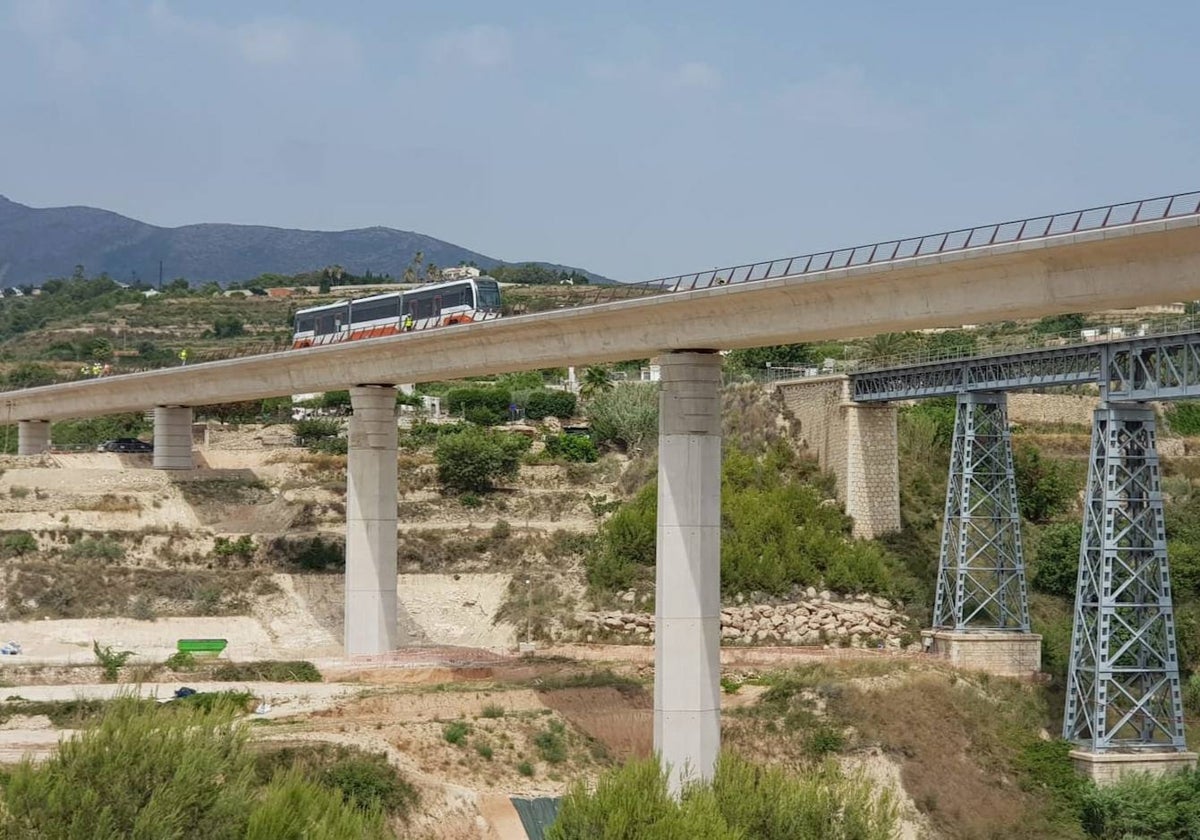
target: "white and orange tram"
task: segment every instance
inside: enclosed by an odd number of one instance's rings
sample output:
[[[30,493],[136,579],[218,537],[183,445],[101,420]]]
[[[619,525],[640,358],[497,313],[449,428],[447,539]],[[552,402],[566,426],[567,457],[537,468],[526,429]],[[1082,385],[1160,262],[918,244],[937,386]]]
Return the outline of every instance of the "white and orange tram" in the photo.
[[[492,277],[481,276],[425,285],[410,291],[390,293],[303,309],[295,313],[293,348],[299,348],[387,336],[406,331],[493,319],[500,316],[501,303],[498,283]]]

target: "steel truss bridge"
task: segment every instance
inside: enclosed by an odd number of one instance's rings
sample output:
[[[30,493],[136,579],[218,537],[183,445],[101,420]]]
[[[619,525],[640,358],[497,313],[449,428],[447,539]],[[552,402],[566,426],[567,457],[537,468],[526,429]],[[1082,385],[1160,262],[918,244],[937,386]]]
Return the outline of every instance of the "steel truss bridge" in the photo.
[[[1063,737],[1092,752],[1185,752],[1181,691],[1154,414],[1147,401],[1200,397],[1200,329],[1183,332],[890,368],[850,375],[852,400],[867,403],[955,395],[957,403],[934,614],[934,629],[958,632],[1029,632],[1030,624],[1011,439],[1005,408],[1006,391],[1043,387],[1095,384],[1100,393],[1092,431],[1063,730]]]
[[[1175,333],[1102,342],[1078,346],[1049,348],[889,368],[850,374],[852,399],[857,402],[884,402],[966,394],[1094,384],[1099,387],[1101,400],[1113,402],[1138,402],[1200,398],[1200,329]]]

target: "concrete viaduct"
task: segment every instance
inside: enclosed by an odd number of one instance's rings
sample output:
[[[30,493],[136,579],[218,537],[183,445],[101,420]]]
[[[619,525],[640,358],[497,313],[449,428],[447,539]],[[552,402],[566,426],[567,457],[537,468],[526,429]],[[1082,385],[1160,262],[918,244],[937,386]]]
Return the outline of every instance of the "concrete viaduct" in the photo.
[[[847,337],[1200,298],[1200,193],[1191,193],[678,277],[642,285],[636,299],[376,339],[0,393],[0,423],[19,423],[19,452],[30,455],[46,449],[50,421],[155,408],[155,468],[188,470],[192,465],[190,423],[193,406],[350,388],[353,411],[349,435],[346,561],[346,654],[378,654],[398,647],[396,612],[397,514],[395,384],[449,379],[659,356],[661,367],[654,742],[677,785],[683,774],[710,775],[719,749],[720,350]]]

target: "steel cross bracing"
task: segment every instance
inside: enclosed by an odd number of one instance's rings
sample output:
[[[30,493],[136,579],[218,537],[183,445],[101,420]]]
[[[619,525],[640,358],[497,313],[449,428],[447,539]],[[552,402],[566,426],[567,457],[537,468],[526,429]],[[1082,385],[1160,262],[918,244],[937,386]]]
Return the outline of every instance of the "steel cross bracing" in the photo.
[[[1110,403],[1095,412],[1088,476],[1063,736],[1092,752],[1102,753],[1116,749],[1185,750],[1176,639],[1167,557],[1153,409],[1142,406]]]
[[[923,398],[970,392],[992,392],[1095,383],[1101,390],[1101,399],[1124,402],[1200,398],[1200,329],[1183,332],[1069,347],[1043,349],[877,370],[850,375],[852,399],[861,403]]]
[[[967,394],[958,396],[933,623],[934,628],[961,631],[1030,631],[1030,623],[1010,437],[1004,394]]]

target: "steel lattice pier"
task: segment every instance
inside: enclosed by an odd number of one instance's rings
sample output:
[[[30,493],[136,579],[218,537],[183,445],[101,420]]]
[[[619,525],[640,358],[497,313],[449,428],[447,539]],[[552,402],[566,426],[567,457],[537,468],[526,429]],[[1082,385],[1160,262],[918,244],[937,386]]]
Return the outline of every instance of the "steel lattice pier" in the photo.
[[[958,395],[933,624],[938,629],[989,631],[1005,630],[1029,633],[1030,622],[1012,456],[1011,439],[1007,424],[1006,400],[1003,394],[969,393]]]
[[[1119,749],[1184,751],[1185,747],[1179,674],[1153,410],[1143,405],[1110,403],[1095,412],[1088,476],[1063,737],[1096,754]]]

